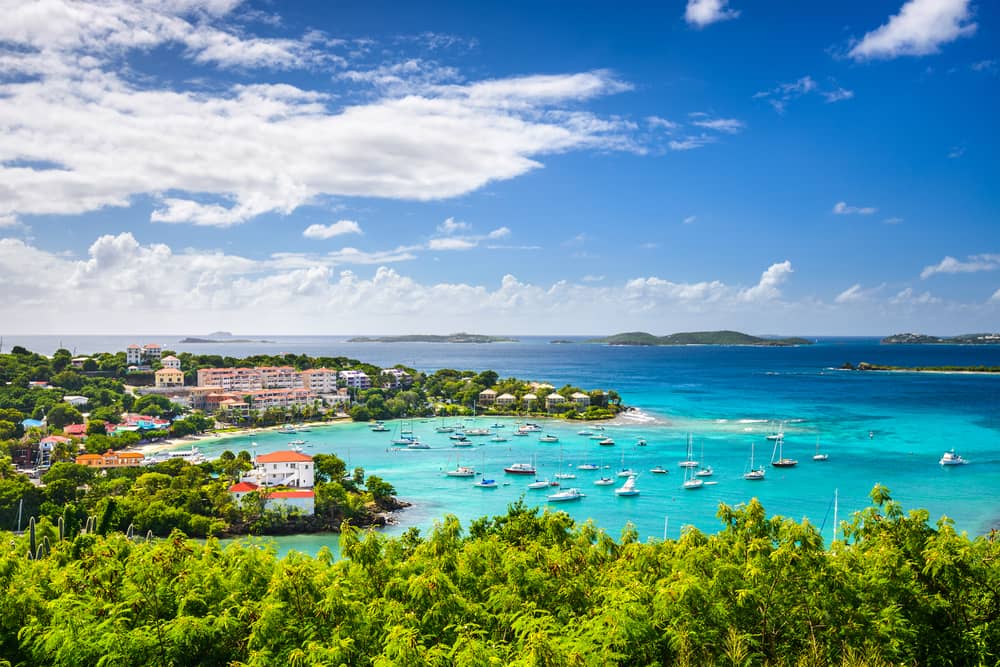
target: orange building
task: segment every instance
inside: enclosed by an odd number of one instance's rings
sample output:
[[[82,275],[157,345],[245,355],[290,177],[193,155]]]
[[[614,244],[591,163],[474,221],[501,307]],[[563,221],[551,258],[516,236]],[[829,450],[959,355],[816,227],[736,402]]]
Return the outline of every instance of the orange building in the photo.
[[[77,464],[104,469],[108,468],[131,467],[138,467],[144,459],[144,455],[136,452],[116,452],[110,449],[104,454],[84,454],[79,456],[74,460]]]

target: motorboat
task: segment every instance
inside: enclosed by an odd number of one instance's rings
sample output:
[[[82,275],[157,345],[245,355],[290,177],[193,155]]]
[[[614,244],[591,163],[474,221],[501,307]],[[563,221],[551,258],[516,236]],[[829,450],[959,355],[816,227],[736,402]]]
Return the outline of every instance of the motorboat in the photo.
[[[594,435],[593,431],[588,429],[585,429],[578,431],[577,434],[583,436],[589,436]]]
[[[650,473],[657,474],[667,474],[670,472],[665,468],[659,465],[650,469]]]
[[[298,446],[305,445],[306,441],[301,439],[297,439],[288,442],[289,447],[290,446]]]
[[[293,425],[289,424],[286,424],[279,427],[278,432],[286,434],[289,433],[297,433],[297,429]]]
[[[706,466],[699,469],[695,474],[696,476],[701,478],[710,477],[714,474],[714,472],[711,466]]]
[[[423,443],[418,440],[414,440],[408,444],[406,448],[413,450],[419,450],[417,449],[423,450],[430,449],[430,446],[425,443]]]
[[[637,441],[637,446],[642,447],[643,447],[647,446],[647,442],[645,439],[641,438]]]
[[[509,440],[508,439],[499,434],[493,436],[490,440],[492,442],[506,442]]]
[[[621,488],[615,489],[614,493],[618,496],[638,496],[640,492],[635,486],[636,479],[635,475],[630,475]]]
[[[467,440],[465,433],[458,432],[460,433],[454,433],[449,436],[449,439],[457,441]]]
[[[496,488],[497,484],[496,480],[492,479],[483,478],[475,482],[473,486],[481,488]]]
[[[388,432],[390,429],[383,424],[377,424],[370,429],[373,432]]]
[[[598,445],[603,446],[611,446],[615,445],[615,441],[609,437],[601,439],[598,443]]]
[[[560,480],[576,479],[576,474],[567,472],[569,473],[557,473],[553,475],[554,478]]]
[[[561,502],[578,500],[586,496],[579,489],[573,488],[569,488],[547,496],[547,500],[550,502]]]
[[[311,427],[307,425],[303,424],[299,424],[294,427],[296,428],[298,432],[311,432]]]
[[[613,479],[609,477],[603,476],[592,482],[596,485],[603,486],[613,485],[615,483]]]
[[[539,442],[550,443],[558,442],[559,438],[552,435],[547,434],[539,437]]]
[[[473,443],[467,439],[461,440],[456,440],[452,442],[452,447],[459,447],[463,448],[468,447],[472,447]]]
[[[536,469],[534,465],[530,463],[516,463],[504,468],[504,472],[510,474],[529,475],[533,475],[536,473]]]
[[[472,436],[477,437],[490,435],[493,433],[487,428],[472,428],[465,430],[465,436]]]
[[[454,469],[445,472],[445,475],[451,477],[474,477],[476,473],[474,469],[470,467],[466,466],[458,466]]]
[[[550,484],[549,480],[536,480],[528,484],[527,488],[532,490],[536,490],[548,488]]]
[[[956,453],[954,449],[953,449],[944,453],[938,463],[943,466],[949,466],[964,465],[969,462]]]
[[[507,427],[503,424],[499,423],[495,423],[491,425],[491,428],[497,429]]]
[[[588,463],[584,463],[586,464],[581,464],[577,466],[577,470],[587,471],[598,470],[599,466],[596,464]]]

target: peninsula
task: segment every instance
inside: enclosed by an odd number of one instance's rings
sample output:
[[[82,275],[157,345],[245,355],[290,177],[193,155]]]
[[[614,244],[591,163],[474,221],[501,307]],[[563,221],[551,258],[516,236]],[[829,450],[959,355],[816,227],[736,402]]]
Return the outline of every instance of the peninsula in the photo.
[[[848,362],[839,367],[843,370],[874,371],[912,372],[935,373],[968,374],[1000,374],[1000,367],[983,365],[977,366],[900,366],[873,364],[866,362],[860,362],[855,366]]]
[[[518,339],[507,337],[474,334],[470,334],[462,332],[448,335],[423,335],[419,334],[387,336],[359,336],[350,338],[347,342],[358,343],[369,343],[373,342],[384,343],[404,343],[408,342],[429,343],[472,343],[477,344],[511,342],[519,342]]]
[[[657,336],[644,332],[627,332],[586,341],[592,343],[600,343],[610,345],[655,346],[708,345],[731,346],[766,346],[779,347],[811,345],[812,341],[802,338],[763,338],[735,331],[723,330],[721,331],[695,332],[684,332],[661,336]]]
[[[1000,333],[965,334],[952,337],[941,337],[923,334],[911,333],[900,333],[891,335],[882,339],[880,344],[941,344],[964,345],[995,345],[1000,344]]]

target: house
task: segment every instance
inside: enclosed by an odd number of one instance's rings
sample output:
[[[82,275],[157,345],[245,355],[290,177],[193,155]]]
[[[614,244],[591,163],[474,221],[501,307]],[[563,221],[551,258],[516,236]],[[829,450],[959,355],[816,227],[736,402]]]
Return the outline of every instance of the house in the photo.
[[[509,407],[516,403],[516,397],[509,393],[505,393],[496,397],[495,402],[496,406]]]
[[[155,388],[167,388],[182,387],[184,384],[184,373],[178,369],[165,367],[154,372],[155,380]]]
[[[293,490],[269,490],[251,482],[242,481],[231,486],[229,491],[237,503],[242,502],[243,498],[250,493],[256,492],[261,493],[265,500],[265,507],[272,509],[280,507],[297,510],[310,515],[315,513],[315,494],[311,489]]]
[[[63,401],[75,407],[81,407],[86,406],[89,401],[88,397],[79,395],[64,395]]]
[[[385,383],[385,388],[396,388],[407,387],[412,384],[412,379],[409,373],[399,368],[384,368],[381,372],[382,376],[389,378]]]
[[[144,458],[143,454],[136,452],[116,452],[110,449],[102,455],[98,454],[84,454],[76,457],[75,462],[80,465],[102,469],[125,467],[136,467],[140,466]]]
[[[167,355],[169,356],[162,357],[160,361],[164,369],[165,368],[180,370],[181,368],[181,364],[180,360],[176,357],[172,355]]]
[[[40,440],[39,445],[38,467],[47,467],[51,465],[52,454],[58,444],[68,444],[72,442],[70,438],[61,436],[48,436]]]
[[[63,431],[67,436],[81,438],[86,435],[86,426],[83,424],[68,424],[64,426]]]
[[[491,389],[487,389],[479,392],[479,404],[483,406],[491,405],[495,403],[497,395],[497,392]]]
[[[78,370],[82,370],[85,364],[91,357],[75,357],[71,359],[71,366]]]
[[[314,487],[314,469],[312,457],[295,451],[280,451],[256,456],[253,470],[244,476],[244,481],[250,481],[265,486],[275,486],[279,485],[292,487],[309,488]]]
[[[545,403],[546,410],[550,411],[554,408],[560,406],[566,402],[566,398],[554,391],[546,396]]]
[[[154,361],[159,361],[161,358],[162,350],[160,345],[156,344],[148,344],[143,346],[142,353],[144,360],[147,364]]]
[[[587,394],[577,391],[579,392],[574,392],[571,396],[571,398],[576,405],[580,408],[586,408],[590,406],[590,398]]]
[[[160,360],[162,352],[161,346],[157,344],[149,344],[142,346],[135,344],[129,344],[126,349],[126,365],[139,367],[148,366],[151,362]]]
[[[129,344],[126,349],[126,363],[130,366],[139,366],[142,362],[142,347],[136,344]]]
[[[533,393],[527,393],[522,396],[522,402],[525,409],[531,409],[535,403],[537,403],[538,399],[537,395]]]

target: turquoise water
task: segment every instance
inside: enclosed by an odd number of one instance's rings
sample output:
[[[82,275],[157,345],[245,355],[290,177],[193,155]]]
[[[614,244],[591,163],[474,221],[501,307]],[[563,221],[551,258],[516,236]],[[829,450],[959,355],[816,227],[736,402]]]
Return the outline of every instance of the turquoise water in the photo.
[[[503,474],[504,465],[535,461],[542,478],[561,470],[576,472],[577,479],[562,483],[579,487],[587,496],[577,502],[550,504],[582,521],[589,519],[615,536],[630,521],[644,538],[676,537],[685,524],[710,532],[720,528],[715,516],[719,502],[737,504],[758,496],[769,513],[808,519],[832,536],[832,500],[837,489],[841,521],[868,504],[868,494],[875,483],[887,485],[906,508],[928,508],[932,521],[949,515],[960,529],[978,535],[1000,525],[1000,376],[846,372],[834,369],[846,360],[905,365],[979,364],[1000,365],[1000,348],[941,346],[881,346],[871,339],[827,339],[807,348],[632,348],[548,344],[541,338],[510,345],[361,345],[311,339],[295,352],[345,354],[382,364],[400,361],[424,370],[446,367],[497,370],[501,375],[616,389],[641,412],[604,426],[617,445],[605,448],[577,432],[584,424],[543,421],[544,432],[559,436],[559,443],[540,443],[536,434],[499,443],[476,437],[472,448],[455,449],[446,435],[433,433],[439,420],[414,420],[413,429],[432,449],[411,451],[390,446],[393,433],[371,433],[365,424],[338,424],[295,436],[308,440],[307,453],[331,452],[390,481],[412,506],[396,515],[397,524],[385,531],[394,535],[412,526],[425,530],[444,514],[455,514],[464,522],[486,514],[500,514],[517,499],[544,507],[547,491],[526,490],[527,478]],[[800,460],[797,468],[769,468],[764,482],[742,480],[753,442],[758,463],[770,460],[773,444],[764,438],[778,420],[785,422],[785,455]],[[682,490],[683,470],[677,463],[684,458],[688,433],[693,437],[695,457],[714,467],[713,484],[696,491]],[[624,464],[639,471],[640,497],[615,497],[612,487],[593,486],[593,479],[621,468]],[[336,536],[299,536],[279,539],[279,548],[314,552],[324,545],[336,547]],[[442,475],[459,462],[501,482],[497,489],[479,489],[470,480]],[[253,436],[259,453],[286,448],[291,436],[263,432]],[[250,437],[200,445],[207,455],[250,448]],[[953,448],[972,463],[947,469],[937,463],[943,451]],[[469,426],[487,427],[498,420],[509,435],[516,420],[481,417]],[[591,473],[574,469],[584,462],[609,467]],[[813,462],[817,438],[829,461]],[[648,473],[657,464],[669,469],[667,476]]]

